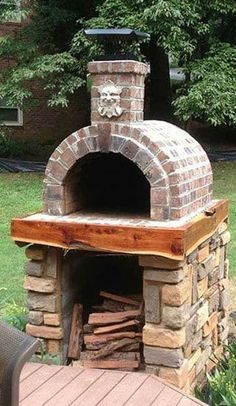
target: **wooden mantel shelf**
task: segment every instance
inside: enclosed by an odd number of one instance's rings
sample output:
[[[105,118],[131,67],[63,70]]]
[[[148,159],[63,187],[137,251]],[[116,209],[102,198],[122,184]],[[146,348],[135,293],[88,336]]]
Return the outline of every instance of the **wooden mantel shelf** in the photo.
[[[220,223],[227,219],[228,215],[228,200],[217,200],[204,212],[196,216],[187,222],[179,221],[158,222],[149,219],[137,218],[119,217],[104,215],[104,216],[79,212],[68,215],[60,216],[55,216],[41,213],[37,213],[24,218],[16,218],[11,221],[11,238],[17,242],[40,244],[68,249],[82,249],[109,252],[115,252],[145,255],[157,255],[178,260],[182,260],[198,246],[202,242],[215,233]]]

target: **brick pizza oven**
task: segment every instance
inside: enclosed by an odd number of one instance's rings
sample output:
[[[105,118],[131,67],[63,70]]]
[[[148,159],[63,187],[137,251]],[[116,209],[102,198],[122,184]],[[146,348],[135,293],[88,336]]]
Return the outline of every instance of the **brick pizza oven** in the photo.
[[[110,361],[118,360],[117,367],[143,369],[153,373],[186,390],[204,381],[205,376],[213,367],[227,340],[227,294],[228,263],[226,249],[230,236],[227,230],[228,212],[227,201],[212,199],[212,171],[207,155],[199,144],[186,132],[172,124],[160,121],[143,121],[144,87],[147,65],[135,60],[103,60],[89,63],[88,68],[92,83],[91,96],[91,125],[69,135],[55,150],[48,162],[44,182],[43,211],[21,219],[17,218],[12,221],[12,238],[17,242],[26,244],[27,265],[24,286],[28,292],[27,304],[29,311],[28,333],[42,339],[48,352],[59,355],[63,364],[71,358],[79,360],[82,365],[94,367],[115,367]],[[123,358],[122,351],[105,356],[99,365],[99,356],[90,358],[91,350],[106,351],[113,330],[116,344],[125,337],[129,338],[127,346],[129,350]],[[76,355],[68,356],[72,316],[81,334],[74,332]],[[109,329],[109,322],[103,320],[118,316],[114,330]],[[115,307],[116,312],[102,308],[104,301]],[[100,327],[105,328],[102,334],[96,333]],[[128,330],[121,326],[130,322]],[[80,321],[75,312],[75,308],[80,314]],[[114,300],[107,298],[107,292]]]

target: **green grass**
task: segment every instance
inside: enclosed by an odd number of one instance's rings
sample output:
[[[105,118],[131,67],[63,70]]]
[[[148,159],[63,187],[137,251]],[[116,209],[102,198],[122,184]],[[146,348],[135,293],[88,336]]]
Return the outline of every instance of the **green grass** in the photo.
[[[25,293],[23,287],[23,282],[25,257],[24,248],[20,248],[13,243],[10,238],[10,222],[11,218],[26,215],[41,209],[42,203],[41,197],[42,193],[42,184],[43,176],[38,174],[0,174],[0,261],[0,305],[5,302],[11,302],[13,299],[17,304],[22,305],[25,301]]]
[[[11,218],[26,215],[41,209],[42,205],[41,199],[43,175],[35,174],[0,174],[0,270],[0,305],[5,301],[9,302],[13,300],[20,305],[24,304],[25,300],[25,293],[23,287],[23,279],[24,275],[23,268],[26,261],[24,249],[16,246],[10,239],[10,222]],[[228,198],[230,202],[230,228],[232,236],[232,241],[230,245],[229,253],[231,276],[236,276],[236,178],[236,162],[234,163],[218,163],[213,165],[214,173],[214,194],[215,198]]]
[[[220,162],[213,165],[214,181],[214,196],[217,198],[225,198],[229,200],[230,214],[230,222],[231,242],[229,246],[228,256],[230,263],[230,277],[236,277],[236,162]]]

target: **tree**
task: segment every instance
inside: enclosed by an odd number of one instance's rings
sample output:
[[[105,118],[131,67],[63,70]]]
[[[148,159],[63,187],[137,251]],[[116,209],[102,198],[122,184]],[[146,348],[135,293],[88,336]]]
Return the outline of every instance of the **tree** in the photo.
[[[171,96],[170,92],[169,71],[167,53],[176,60],[185,73],[185,81],[179,89],[173,103],[176,115],[185,122],[191,119],[198,119],[215,125],[224,124],[236,125],[236,77],[235,73],[236,63],[236,4],[234,0],[212,0],[208,2],[201,0],[194,1],[190,0],[128,0],[106,0],[99,8],[99,17],[87,22],[93,26],[127,26],[147,31],[152,35],[149,43],[142,47],[143,53],[150,62],[151,70],[151,117],[165,118],[165,114],[170,115],[170,103]]]
[[[179,88],[172,104],[178,117],[185,121],[196,119],[207,121],[215,125],[222,124],[236,125],[235,99],[236,89],[235,67],[236,63],[236,52],[235,48],[236,38],[236,0],[212,0],[208,2],[201,0],[128,0],[93,0],[87,1],[84,7],[71,0],[35,1],[31,2],[33,16],[22,32],[21,40],[14,42],[9,38],[1,38],[0,55],[12,54],[17,58],[17,66],[1,74],[0,96],[7,97],[10,102],[21,103],[31,95],[29,89],[24,83],[37,79],[43,82],[46,90],[51,92],[48,105],[68,105],[68,95],[84,84],[86,63],[94,54],[96,47],[84,35],[82,30],[86,27],[104,28],[109,27],[128,27],[142,30],[151,33],[150,42],[142,44],[140,48],[143,56],[150,64],[151,69],[150,80],[151,118],[171,119],[171,91],[169,73],[169,54],[185,72],[185,81]],[[65,35],[58,35],[61,26],[64,27]]]
[[[10,68],[2,69],[0,73],[0,98],[5,98],[10,105],[25,106],[31,99],[33,95],[32,84],[37,80],[43,87],[47,95],[49,106],[55,106],[59,105],[66,107],[69,101],[68,96],[84,84],[85,74],[84,76],[85,58],[74,54],[71,50],[71,40],[75,34],[82,26],[78,19],[88,18],[92,17],[95,7],[100,2],[95,0],[86,0],[86,8],[84,2],[75,2],[72,0],[30,0],[21,6],[21,12],[24,23],[23,27],[15,37],[10,35],[0,37],[0,57],[4,59],[10,57],[14,58],[15,64]],[[11,3],[7,8],[1,10],[1,20],[6,21],[15,16],[15,10]]]

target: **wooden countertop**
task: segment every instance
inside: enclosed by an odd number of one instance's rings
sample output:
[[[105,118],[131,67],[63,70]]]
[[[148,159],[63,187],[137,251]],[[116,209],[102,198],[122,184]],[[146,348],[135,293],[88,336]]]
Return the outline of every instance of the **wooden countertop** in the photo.
[[[204,212],[197,215],[193,219],[174,221],[160,222],[140,217],[119,216],[104,214],[76,212],[72,214],[61,216],[56,216],[40,213],[33,214],[23,218],[14,218],[11,223],[11,237],[14,241],[27,244],[31,243],[52,246],[67,249],[95,250],[97,251],[126,253],[142,255],[157,255],[176,260],[182,260],[198,246],[209,237],[214,234],[218,227],[228,216],[228,200],[217,200]]]

